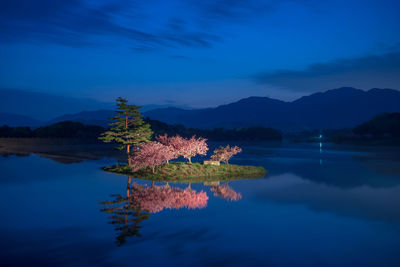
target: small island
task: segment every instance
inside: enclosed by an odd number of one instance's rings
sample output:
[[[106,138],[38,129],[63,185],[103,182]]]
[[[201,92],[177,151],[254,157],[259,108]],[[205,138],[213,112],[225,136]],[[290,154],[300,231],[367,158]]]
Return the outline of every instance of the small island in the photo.
[[[110,124],[111,128],[107,131],[103,133],[99,139],[107,143],[116,143],[120,145],[116,148],[126,150],[127,160],[127,164],[119,164],[112,166],[107,166],[102,169],[114,173],[132,176],[138,178],[156,181],[200,182],[209,181],[224,181],[243,178],[257,178],[262,177],[266,174],[266,170],[262,167],[252,166],[245,166],[229,164],[229,160],[235,155],[243,151],[237,146],[222,146],[214,150],[209,160],[204,160],[203,163],[192,163],[192,158],[196,156],[206,156],[209,149],[205,138],[193,136],[189,138],[182,137],[178,135],[174,136],[162,135],[156,137],[155,140],[151,140],[153,133],[149,124],[145,123],[139,110],[139,106],[128,104],[126,99],[120,97],[116,100],[118,108],[116,112],[116,116],[112,118],[114,122]],[[180,158],[184,158],[188,162],[175,162]]]
[[[198,163],[189,164],[181,162],[173,162],[175,163],[164,164],[156,167],[154,174],[150,169],[141,169],[134,172],[132,166],[126,165],[117,165],[104,167],[103,170],[114,173],[133,176],[137,178],[155,181],[180,182],[199,182],[222,181],[227,181],[246,178],[258,178],[262,177],[266,174],[266,170],[262,167],[251,166],[233,165],[234,164],[216,166],[214,165],[209,165]]]

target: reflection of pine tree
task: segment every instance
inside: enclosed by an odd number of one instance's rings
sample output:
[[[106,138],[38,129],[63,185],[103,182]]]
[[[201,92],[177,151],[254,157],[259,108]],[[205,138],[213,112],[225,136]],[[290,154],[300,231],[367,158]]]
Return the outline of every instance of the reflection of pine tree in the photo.
[[[100,210],[110,215],[110,224],[115,225],[115,229],[118,233],[117,238],[118,245],[123,245],[128,237],[136,236],[140,236],[139,230],[141,229],[140,223],[144,220],[149,219],[151,213],[156,213],[166,209],[179,209],[183,208],[192,209],[201,209],[207,207],[208,196],[204,191],[198,192],[190,188],[190,182],[186,189],[179,188],[170,186],[168,183],[161,186],[157,186],[152,183],[152,186],[145,186],[133,183],[131,185],[131,177],[129,177],[126,192],[126,197],[122,195],[112,195],[115,199],[111,201],[106,201],[99,203],[106,206]]]
[[[110,224],[115,225],[115,229],[118,233],[117,237],[116,237],[118,245],[122,245],[126,242],[126,238],[136,236],[140,236],[139,230],[141,229],[140,223],[144,220],[149,219],[149,213],[140,209],[140,207],[134,204],[131,195],[131,179],[129,176],[127,187],[127,193],[126,197],[119,195],[113,195],[115,198],[115,200],[101,202],[102,205],[106,205],[106,207],[101,209],[101,211],[111,215],[110,217]]]

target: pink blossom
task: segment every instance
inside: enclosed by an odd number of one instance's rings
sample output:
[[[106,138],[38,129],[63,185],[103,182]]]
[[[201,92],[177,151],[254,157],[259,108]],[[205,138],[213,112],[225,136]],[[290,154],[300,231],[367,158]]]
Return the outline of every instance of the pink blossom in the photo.
[[[157,141],[173,149],[175,158],[176,157],[182,156],[187,159],[191,164],[191,158],[197,155],[206,155],[208,150],[207,139],[202,138],[193,136],[189,139],[184,138],[178,135],[171,137],[166,135],[157,137]]]
[[[242,149],[237,146],[231,147],[228,144],[226,147],[222,147],[222,146],[217,149],[215,149],[213,155],[211,156],[211,160],[217,161],[221,161],[225,163],[225,164],[229,164],[229,160],[235,155],[243,151],[242,150]]]
[[[175,154],[173,150],[169,147],[162,144],[158,142],[150,142],[140,146],[138,150],[134,155],[132,160],[133,164],[133,171],[136,171],[142,168],[147,168],[147,167],[151,168],[153,173],[155,172],[155,167],[164,163],[168,163],[169,160],[173,159]]]

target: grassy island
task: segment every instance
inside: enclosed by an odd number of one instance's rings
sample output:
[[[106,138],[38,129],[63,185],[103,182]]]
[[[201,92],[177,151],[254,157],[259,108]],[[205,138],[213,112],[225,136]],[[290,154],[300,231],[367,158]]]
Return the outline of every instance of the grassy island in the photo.
[[[262,177],[266,174],[266,170],[262,167],[227,164],[223,164],[219,166],[196,163],[189,164],[181,162],[179,162],[160,165],[155,168],[154,174],[151,169],[141,169],[134,172],[131,166],[127,165],[119,165],[109,166],[102,168],[106,171],[121,174],[135,176],[133,177],[155,181],[167,181],[171,182],[176,181],[187,182],[202,181],[200,182],[209,181],[221,181],[245,178],[258,178]]]
[[[220,147],[215,149],[209,160],[204,161],[204,164],[196,163],[192,163],[191,159],[196,156],[206,156],[209,149],[205,138],[194,136],[187,138],[178,135],[174,136],[169,136],[166,134],[157,136],[152,140],[153,132],[149,124],[145,123],[139,111],[140,107],[135,105],[129,105],[127,100],[121,97],[117,99],[117,110],[109,129],[101,135],[100,139],[107,143],[114,143],[119,144],[117,148],[126,151],[127,159],[127,164],[104,167],[105,171],[132,176],[139,178],[155,181],[183,181],[187,182],[198,181],[220,181],[244,178],[253,178],[265,176],[266,170],[262,167],[230,165],[229,160],[235,155],[243,151],[237,146],[232,146]],[[188,163],[178,162],[169,162],[183,157]]]

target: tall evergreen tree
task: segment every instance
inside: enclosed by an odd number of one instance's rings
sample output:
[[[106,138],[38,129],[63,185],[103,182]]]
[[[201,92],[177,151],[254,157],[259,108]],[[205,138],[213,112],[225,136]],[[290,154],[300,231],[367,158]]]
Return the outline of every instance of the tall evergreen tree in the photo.
[[[117,105],[116,116],[111,118],[114,122],[110,123],[111,128],[107,131],[101,134],[101,138],[100,136],[99,139],[106,143],[114,142],[120,145],[116,148],[121,150],[126,149],[128,160],[128,164],[131,164],[131,153],[134,152],[134,148],[142,144],[150,141],[153,133],[151,129],[149,124],[145,123],[142,118],[142,115],[139,110],[140,106],[133,105],[129,105],[127,100],[121,97],[116,99]]]

